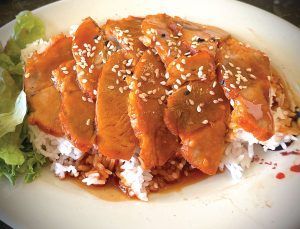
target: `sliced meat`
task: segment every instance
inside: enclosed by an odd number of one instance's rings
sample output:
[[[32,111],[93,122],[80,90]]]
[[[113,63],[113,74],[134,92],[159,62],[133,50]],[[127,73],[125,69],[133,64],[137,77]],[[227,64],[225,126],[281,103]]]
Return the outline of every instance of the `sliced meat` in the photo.
[[[62,131],[58,116],[60,105],[60,99],[59,92],[54,87],[51,81],[52,71],[58,67],[63,62],[72,59],[71,44],[71,39],[61,35],[51,38],[49,47],[43,52],[39,54],[34,52],[33,56],[27,61],[25,68],[24,88],[26,93],[30,111],[28,121],[32,125],[36,125],[45,132],[57,136],[63,136],[63,131]]]
[[[95,114],[95,105],[92,100],[88,100],[84,96],[77,83],[77,72],[73,69],[76,63],[73,59],[60,65],[57,69],[53,71],[53,75],[56,86],[61,94],[61,106],[59,114],[60,121],[62,125],[65,135],[70,139],[74,146],[81,150],[83,152],[87,152],[92,148],[95,138],[95,128],[94,124]]]
[[[270,91],[270,83],[268,78],[271,73],[270,65],[268,57],[261,52],[253,49],[232,38],[220,44],[220,48],[217,53],[218,69],[218,75],[219,79],[222,83],[226,97],[232,101],[234,109],[232,113],[232,121],[235,130],[241,128],[248,132],[252,133],[258,140],[264,141],[270,138],[274,133],[273,119],[271,114],[269,93]]]
[[[167,126],[172,133],[179,136],[183,144],[181,152],[185,159],[191,164],[205,173],[212,175],[216,173],[217,169],[224,151],[226,128],[228,117],[230,110],[229,102],[225,97],[221,87],[214,81],[191,81],[186,85],[181,87],[168,97],[167,104],[167,107],[165,111],[164,119]],[[223,127],[217,130],[218,133],[215,137],[212,133],[219,127]],[[219,144],[210,149],[212,142]]]
[[[175,59],[179,57],[183,54],[189,50],[185,47],[183,45],[178,34],[178,32],[180,36],[180,30],[175,32],[173,28],[176,27],[177,29],[176,23],[173,18],[165,14],[158,14],[156,15],[150,15],[146,16],[141,26],[143,35],[144,35],[141,39],[145,46],[153,48],[157,51],[163,62],[166,66]]]
[[[200,52],[190,57],[183,56],[177,59],[170,63],[167,69],[168,75],[169,77],[167,81],[167,85],[171,86],[176,84],[179,87],[188,81],[192,81],[199,80],[203,81],[208,80],[212,81],[212,80],[216,79],[215,67],[214,58],[207,52]]]
[[[72,48],[73,55],[76,62],[77,77],[78,79],[79,85],[83,92],[91,98],[95,100],[96,96],[97,83],[101,73],[103,65],[106,61],[111,48],[114,52],[116,48],[115,46],[108,45],[108,42],[105,38],[104,31],[98,26],[94,20],[90,18],[86,18],[79,26],[74,34]]]
[[[50,43],[46,50],[40,54],[34,53],[31,58],[28,59],[25,68],[25,73],[26,77],[24,79],[24,85],[27,96],[31,96],[35,94],[42,89],[52,86],[51,75],[52,70],[57,68],[64,61],[72,59],[72,54],[71,49],[72,39],[68,38],[63,35],[59,35],[50,39]]]
[[[174,17],[174,21],[176,21],[176,25],[173,29],[176,31],[180,31],[180,39],[184,45],[190,49],[191,54],[193,54],[200,51],[204,51],[209,52],[213,57],[215,54],[218,42],[227,39],[230,35],[222,29],[212,26],[204,25],[188,21],[183,19],[179,17]]]
[[[60,96],[58,92],[53,85],[40,90],[36,94],[29,97],[28,98],[29,109],[30,111],[28,119],[28,123],[32,125],[37,125],[40,129],[46,133],[59,137],[64,135],[62,130],[60,121],[58,116],[61,103],[60,100]]]
[[[107,63],[104,65],[101,77],[98,83],[98,90],[96,108],[97,138],[97,142],[99,150],[103,155],[113,159],[120,159],[129,160],[134,153],[137,146],[138,141],[133,132],[128,114],[128,102],[129,88],[125,79],[132,76],[132,68],[131,64],[123,51],[119,51],[113,54],[112,54]]]
[[[105,33],[108,39],[117,42],[124,50],[133,52],[135,56],[139,58],[143,53],[143,52],[146,48],[143,44],[139,39],[142,35],[141,28],[141,24],[144,18],[129,16],[129,17],[119,20],[107,20],[106,24],[105,25]]]
[[[141,150],[139,155],[141,163],[144,169],[151,169],[154,167],[163,165],[179,150],[179,144],[176,137],[169,131],[164,122],[163,117],[163,112],[166,107],[165,102],[166,97],[165,92],[166,88],[160,84],[164,81],[165,69],[163,64],[158,56],[148,50],[143,55],[135,68],[134,74],[137,79],[131,82],[132,89],[129,96],[129,112],[133,128],[136,135],[140,142],[140,146]]]
[[[219,40],[222,41],[229,37],[228,33],[216,27],[203,25],[187,21],[177,17],[171,17],[165,14],[158,14],[156,15],[147,15],[142,24],[142,32],[144,36],[141,39],[146,46],[153,48],[157,51],[165,65],[167,66],[174,60],[184,55],[189,56],[201,51],[205,51],[209,53],[214,57]]]

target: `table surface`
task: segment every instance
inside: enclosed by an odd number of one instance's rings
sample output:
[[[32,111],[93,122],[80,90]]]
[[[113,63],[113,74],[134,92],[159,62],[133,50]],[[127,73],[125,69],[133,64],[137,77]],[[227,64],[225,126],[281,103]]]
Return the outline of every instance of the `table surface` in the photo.
[[[270,12],[290,22],[300,28],[300,0],[240,0],[243,2],[253,5]],[[24,10],[32,10],[49,3],[55,2],[55,0],[0,0],[0,27],[10,21],[14,19],[15,15]],[[9,229],[10,227],[8,226],[0,220],[0,228]]]

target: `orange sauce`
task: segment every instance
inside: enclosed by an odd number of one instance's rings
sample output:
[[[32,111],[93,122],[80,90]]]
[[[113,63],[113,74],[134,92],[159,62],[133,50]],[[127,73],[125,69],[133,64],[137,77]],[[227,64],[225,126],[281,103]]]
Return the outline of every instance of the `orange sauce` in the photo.
[[[129,197],[120,190],[116,182],[112,179],[111,179],[103,186],[88,186],[85,184],[81,182],[81,180],[74,178],[71,177],[66,180],[74,182],[77,186],[78,186],[97,198],[107,201],[117,202],[124,201],[137,200]],[[178,192],[180,191],[185,187],[196,183],[207,178],[209,176],[204,174],[197,170],[192,170],[188,176],[184,176],[175,182],[173,183],[168,184],[163,188],[158,191],[157,194],[166,194],[174,192]],[[151,192],[150,195],[151,197]]]

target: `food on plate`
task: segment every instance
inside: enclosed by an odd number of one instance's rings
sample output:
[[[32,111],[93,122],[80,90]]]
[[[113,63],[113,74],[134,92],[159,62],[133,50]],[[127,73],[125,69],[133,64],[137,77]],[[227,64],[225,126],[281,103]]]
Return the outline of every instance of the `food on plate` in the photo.
[[[0,175],[5,175],[14,182],[15,176],[8,176],[14,165],[25,164],[27,169],[34,172],[28,180],[32,180],[39,174],[32,168],[40,168],[48,161],[52,162],[51,168],[59,178],[73,177],[88,185],[96,186],[100,189],[112,179],[117,182],[117,186],[129,196],[148,201],[148,193],[160,191],[168,184],[177,182],[194,171],[212,176],[226,169],[230,172],[234,179],[240,179],[254,157],[254,145],[260,146],[265,150],[277,150],[279,146],[284,149],[295,141],[300,133],[296,104],[284,80],[273,70],[266,54],[241,42],[220,28],[196,23],[164,14],[156,14],[143,17],[130,17],[114,20],[109,19],[103,24],[99,24],[91,18],[86,18],[77,26],[72,26],[70,33],[53,36],[49,41],[25,39],[26,47],[20,45],[22,38],[11,38],[6,47],[0,54],[8,55],[10,62],[0,61],[1,67],[6,69],[1,74],[7,88],[2,91],[11,97],[10,107],[3,111],[0,105],[1,113],[10,111],[11,122],[10,126],[5,124],[0,116],[0,170]],[[19,84],[9,75],[17,75],[20,81],[24,80],[24,90],[17,94],[12,93]],[[14,147],[14,158],[7,158],[3,152],[7,147]],[[25,114],[26,106],[25,93],[27,98],[28,112],[27,121],[22,124]],[[38,36],[34,39],[43,38],[42,29],[36,29]],[[34,19],[34,26],[40,26],[40,20]],[[35,157],[34,164],[25,163]],[[18,68],[24,64],[25,73]],[[2,138],[8,142],[7,146],[1,142]],[[27,35],[23,32],[17,34]]]

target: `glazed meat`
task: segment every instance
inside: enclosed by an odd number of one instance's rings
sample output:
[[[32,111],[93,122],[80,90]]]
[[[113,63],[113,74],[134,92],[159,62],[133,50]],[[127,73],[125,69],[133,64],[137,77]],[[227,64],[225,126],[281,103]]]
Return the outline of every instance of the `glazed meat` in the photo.
[[[155,15],[150,15],[146,16],[141,26],[143,35],[144,35],[141,39],[145,46],[155,48],[165,66],[168,66],[170,62],[179,57],[183,54],[188,51],[187,47],[183,46],[182,42],[180,41],[180,37],[178,34],[178,32],[180,36],[180,31],[176,31],[173,29],[178,27],[175,22],[173,18],[165,14],[159,14]]]
[[[228,33],[216,27],[203,25],[187,21],[177,17],[171,17],[165,14],[158,14],[156,15],[147,15],[142,24],[142,32],[144,36],[140,38],[146,46],[153,48],[157,51],[166,67],[174,60],[184,55],[189,56],[201,51],[209,52],[213,57],[215,54],[218,42],[226,39],[229,35]]]
[[[134,54],[133,56],[135,59],[135,57],[139,58],[143,53],[143,52],[146,48],[143,44],[139,39],[142,35],[141,30],[141,24],[144,18],[129,16],[130,17],[119,20],[107,20],[107,21],[104,27],[106,36],[108,39],[113,41],[121,46],[123,50],[129,51]]]
[[[45,132],[57,136],[62,136],[63,134],[58,116],[60,105],[60,99],[59,92],[54,87],[51,81],[52,71],[58,67],[63,62],[72,59],[71,45],[72,39],[61,35],[51,38],[49,47],[45,51],[40,54],[34,53],[32,57],[28,59],[25,68],[24,88],[26,93],[30,112],[28,120],[29,124],[36,125]]]
[[[234,109],[232,113],[232,121],[235,130],[241,128],[248,132],[252,133],[258,140],[264,141],[270,138],[274,133],[273,119],[271,114],[269,93],[270,89],[270,83],[268,78],[271,75],[269,59],[261,52],[253,49],[232,38],[221,43],[221,46],[217,53],[218,69],[218,75],[219,79],[222,83],[225,94],[228,99],[230,99]]]
[[[129,96],[129,113],[134,131],[138,139],[139,139],[140,151],[139,157],[144,169],[151,169],[154,167],[163,165],[179,150],[179,144],[176,136],[171,134],[164,122],[163,117],[164,110],[166,106],[165,101],[166,97],[165,92],[166,88],[160,83],[164,81],[165,69],[163,64],[158,56],[156,56],[149,50],[144,53],[136,67],[134,73],[136,79],[132,81],[131,85],[132,89]]]
[[[96,108],[97,138],[97,142],[99,150],[103,155],[113,159],[122,159],[129,160],[134,153],[137,146],[138,141],[133,132],[128,114],[128,102],[129,88],[126,82],[132,75],[132,67],[130,59],[127,58],[124,51],[118,51],[111,56],[103,68],[102,75],[98,83],[98,90]]]
[[[211,81],[216,79],[215,66],[213,57],[207,52],[200,52],[190,57],[182,56],[170,63],[167,69],[168,74],[167,85],[172,86],[176,88],[175,84],[179,87],[188,81],[193,81],[198,80],[203,81],[207,80]]]
[[[116,48],[115,46],[111,47],[111,46],[105,38],[104,31],[97,25],[95,21],[90,18],[86,18],[79,26],[74,34],[72,46],[72,50],[74,58],[76,61],[77,78],[81,89],[86,95],[95,100],[96,95],[97,83],[101,73],[103,64],[107,60],[111,48],[114,52]]]
[[[55,84],[61,95],[61,106],[59,114],[60,121],[62,125],[65,135],[69,138],[73,145],[83,152],[86,152],[92,148],[94,142],[95,136],[95,129],[94,125],[95,113],[95,104],[91,100],[86,98],[80,89],[77,83],[76,78],[77,74],[74,69],[75,61],[71,60],[60,65],[57,69],[53,71],[53,75]]]
[[[182,86],[171,95],[169,97],[167,103],[168,105],[165,111],[164,119],[167,126],[172,133],[179,136],[182,142],[181,152],[183,156],[189,163],[203,172],[212,175],[216,173],[221,159],[223,155],[225,144],[226,126],[230,110],[228,101],[224,96],[222,89],[215,81],[209,81],[203,82],[198,80],[189,82],[186,86]]]

